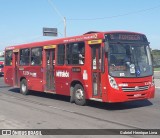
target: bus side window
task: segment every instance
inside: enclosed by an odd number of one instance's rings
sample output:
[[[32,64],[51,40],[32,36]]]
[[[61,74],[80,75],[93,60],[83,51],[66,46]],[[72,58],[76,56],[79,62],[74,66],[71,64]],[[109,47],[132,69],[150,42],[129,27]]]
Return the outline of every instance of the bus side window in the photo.
[[[41,65],[42,63],[42,48],[32,48],[31,51],[31,65]]]
[[[85,46],[85,44],[83,43],[79,43],[79,48],[78,46],[79,53],[78,51],[79,55],[79,64],[84,64],[85,54],[85,50],[84,52]]]
[[[84,64],[85,54],[85,43],[83,42],[79,42],[77,43],[73,43],[67,44],[67,64],[74,65],[82,65]]]
[[[5,65],[7,66],[11,66],[12,64],[12,56],[13,52],[10,50],[11,51],[6,51],[5,58]]]
[[[29,65],[30,59],[30,49],[21,49],[20,52],[20,65]]]
[[[59,65],[64,65],[65,61],[65,45],[64,44],[60,44],[59,46],[58,44],[58,52],[57,57],[58,55],[57,60],[58,58],[57,63]]]

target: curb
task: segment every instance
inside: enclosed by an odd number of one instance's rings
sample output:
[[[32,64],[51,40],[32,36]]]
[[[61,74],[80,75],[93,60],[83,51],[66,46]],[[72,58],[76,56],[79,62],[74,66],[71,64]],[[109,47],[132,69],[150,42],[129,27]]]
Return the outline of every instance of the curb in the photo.
[[[160,73],[160,71],[155,71],[153,72]]]

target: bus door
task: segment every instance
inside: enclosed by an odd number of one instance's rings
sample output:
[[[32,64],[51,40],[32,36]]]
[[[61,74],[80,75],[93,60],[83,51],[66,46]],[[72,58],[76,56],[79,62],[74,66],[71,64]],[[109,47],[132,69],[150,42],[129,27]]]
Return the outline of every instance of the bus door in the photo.
[[[18,86],[18,54],[19,50],[18,49],[14,49],[16,50],[13,50],[14,54],[14,61],[13,59],[14,65],[13,64],[14,69],[14,73],[13,71],[14,75],[13,73],[14,79],[14,86]]]
[[[94,44],[96,45],[91,45],[92,61],[92,98],[96,98],[100,99],[102,95],[101,92],[101,48],[100,46],[102,45],[98,44]]]
[[[54,74],[55,60],[55,48],[50,48],[52,49],[46,49],[46,91],[54,91],[55,89],[55,83]]]

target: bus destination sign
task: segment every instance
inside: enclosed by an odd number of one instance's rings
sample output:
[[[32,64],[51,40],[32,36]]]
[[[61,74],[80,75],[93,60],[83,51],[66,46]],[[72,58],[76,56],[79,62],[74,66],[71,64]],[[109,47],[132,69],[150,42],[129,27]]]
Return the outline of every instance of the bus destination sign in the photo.
[[[119,39],[122,40],[141,40],[141,39],[140,35],[131,35],[123,34],[119,34]]]
[[[136,34],[132,34],[118,33],[119,34],[114,34],[106,35],[109,40],[112,41],[117,41],[115,40],[122,41],[145,41],[146,43],[147,39],[145,36],[146,35]]]

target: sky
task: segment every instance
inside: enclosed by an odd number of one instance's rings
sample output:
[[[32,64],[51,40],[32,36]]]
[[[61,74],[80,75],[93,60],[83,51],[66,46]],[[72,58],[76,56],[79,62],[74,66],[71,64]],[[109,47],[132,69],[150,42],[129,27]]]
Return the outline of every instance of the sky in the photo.
[[[1,31],[0,40],[0,51],[4,50],[8,46],[19,44],[48,40],[60,38],[64,37],[64,25],[63,18],[66,17],[67,29],[67,36],[81,35],[87,32],[92,31],[112,31],[121,30],[138,32],[146,34],[150,43],[151,49],[160,49],[160,0],[0,0],[0,33]],[[43,27],[56,28],[58,29],[58,37],[54,37],[44,36],[42,32]]]

